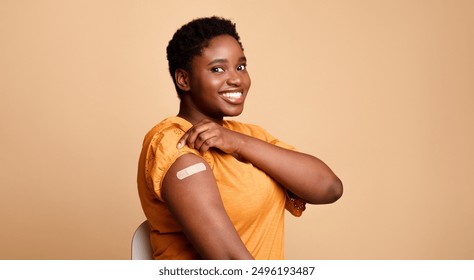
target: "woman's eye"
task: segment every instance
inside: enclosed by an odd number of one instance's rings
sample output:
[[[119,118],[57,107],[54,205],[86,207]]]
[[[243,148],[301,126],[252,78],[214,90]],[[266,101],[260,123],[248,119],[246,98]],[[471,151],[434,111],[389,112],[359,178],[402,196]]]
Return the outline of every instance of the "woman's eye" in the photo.
[[[219,73],[224,72],[223,68],[219,67],[215,67],[210,70],[213,72]]]
[[[243,65],[239,65],[237,68],[237,70],[242,71],[246,69],[246,65],[242,64]]]

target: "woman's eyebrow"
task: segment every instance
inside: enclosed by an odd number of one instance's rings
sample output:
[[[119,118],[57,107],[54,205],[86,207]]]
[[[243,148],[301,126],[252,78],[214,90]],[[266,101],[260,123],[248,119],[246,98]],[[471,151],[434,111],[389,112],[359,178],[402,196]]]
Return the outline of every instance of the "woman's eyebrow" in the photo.
[[[210,65],[220,63],[227,63],[228,61],[227,59],[219,58],[217,59],[212,60],[210,63],[207,64]]]
[[[216,64],[221,63],[228,63],[228,59],[222,58],[218,58],[216,59],[215,59],[208,63],[208,65]],[[240,57],[238,61],[241,62],[246,62],[247,60],[245,56],[241,56],[243,57]]]

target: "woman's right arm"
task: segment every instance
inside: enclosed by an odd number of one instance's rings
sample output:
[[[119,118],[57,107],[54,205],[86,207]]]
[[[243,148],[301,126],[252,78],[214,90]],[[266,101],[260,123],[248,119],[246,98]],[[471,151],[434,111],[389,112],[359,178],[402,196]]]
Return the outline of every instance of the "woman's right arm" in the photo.
[[[184,232],[203,259],[254,259],[251,255],[243,243],[235,228],[227,214],[223,205],[213,173],[207,163],[201,158],[193,154],[187,154],[178,158],[165,175],[162,186],[162,196],[170,211],[182,227]],[[205,170],[194,174],[184,178],[178,178],[177,173],[186,168],[200,162],[204,164]]]

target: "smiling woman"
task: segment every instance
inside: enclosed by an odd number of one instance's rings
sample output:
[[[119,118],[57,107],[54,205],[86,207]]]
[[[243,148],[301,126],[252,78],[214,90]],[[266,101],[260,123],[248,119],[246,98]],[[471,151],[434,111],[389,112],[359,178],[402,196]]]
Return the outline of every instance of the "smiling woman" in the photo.
[[[258,126],[225,119],[242,113],[251,82],[246,66],[247,60],[234,24],[226,19],[212,17],[194,20],[180,28],[174,35],[167,48],[170,71],[180,100],[180,107],[177,116],[167,118],[151,129],[145,137],[138,167],[138,189],[143,209],[151,229],[151,239],[155,259],[283,259],[284,209],[296,216],[301,216],[306,204],[319,204],[332,203],[342,196],[342,183],[329,167],[316,157],[298,152],[291,146],[280,141]]]
[[[181,105],[179,116],[189,120],[196,122],[206,117],[212,119],[217,122],[222,122],[223,116],[235,116],[240,115],[243,110],[245,98],[250,87],[251,81],[248,73],[246,69],[246,59],[241,46],[235,38],[229,35],[220,35],[210,40],[208,47],[204,48],[199,56],[195,56],[191,62],[192,67],[188,70],[181,69],[177,69],[175,75],[176,82],[181,91],[187,94],[181,94]]]

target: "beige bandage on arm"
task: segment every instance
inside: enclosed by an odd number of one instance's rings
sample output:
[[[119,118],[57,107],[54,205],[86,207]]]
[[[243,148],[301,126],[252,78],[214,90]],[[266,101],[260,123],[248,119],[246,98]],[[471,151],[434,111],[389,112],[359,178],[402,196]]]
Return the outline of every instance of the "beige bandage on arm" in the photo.
[[[206,170],[206,166],[201,162],[199,162],[183,169],[177,172],[176,175],[179,180],[182,180],[192,175],[202,171]]]

